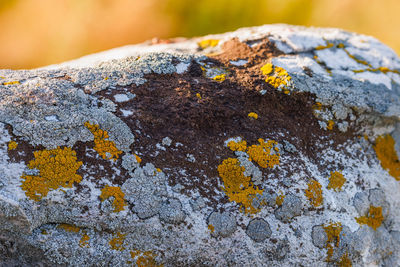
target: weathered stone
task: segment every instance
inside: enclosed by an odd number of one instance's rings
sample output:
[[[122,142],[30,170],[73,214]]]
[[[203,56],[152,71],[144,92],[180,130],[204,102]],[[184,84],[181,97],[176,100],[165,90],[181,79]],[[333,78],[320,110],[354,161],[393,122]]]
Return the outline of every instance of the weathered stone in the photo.
[[[147,43],[119,48],[56,65],[34,70],[0,70],[0,266],[130,266],[146,262],[152,265],[177,266],[305,266],[313,265],[394,266],[400,265],[400,183],[398,152],[400,148],[400,59],[391,49],[371,37],[335,29],[309,28],[286,25],[266,25],[233,32],[190,39],[172,39],[160,44]]]

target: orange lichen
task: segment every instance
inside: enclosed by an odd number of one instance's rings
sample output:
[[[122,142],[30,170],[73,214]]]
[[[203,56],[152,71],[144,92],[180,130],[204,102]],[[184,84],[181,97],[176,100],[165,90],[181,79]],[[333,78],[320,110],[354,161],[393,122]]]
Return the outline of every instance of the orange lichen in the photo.
[[[215,229],[215,228],[211,223],[210,225],[209,223],[208,228],[211,232],[212,233],[214,233]]]
[[[258,139],[259,145],[254,145],[250,146],[247,150],[247,152],[251,159],[258,163],[262,168],[268,168],[266,167],[272,168],[276,165],[279,165],[280,154],[279,153],[275,154],[271,154],[271,150],[275,144],[277,146],[277,142],[273,140],[270,140],[266,142],[262,139],[260,139],[262,138]]]
[[[276,203],[279,207],[280,206],[282,205],[284,201],[285,195],[278,195],[276,198]]]
[[[83,178],[79,175],[75,173],[83,163],[77,161],[76,152],[68,147],[63,148],[57,147],[56,149],[48,150],[34,151],[34,158],[36,159],[30,161],[28,165],[30,169],[39,169],[39,175],[25,175],[24,173],[22,177],[23,181],[21,187],[26,193],[28,197],[36,201],[38,201],[47,195],[50,190],[58,189],[60,187],[64,187],[71,188],[74,182],[79,183]]]
[[[57,226],[57,228],[65,230],[65,231],[77,233],[80,231],[80,228],[74,225],[62,223]]]
[[[239,204],[243,207],[246,213],[256,213],[258,210],[253,207],[252,202],[256,194],[262,194],[263,190],[254,187],[253,183],[251,181],[250,177],[244,175],[245,168],[240,165],[238,159],[232,158],[228,158],[223,161],[218,167],[218,172],[224,183],[224,190],[228,197],[230,201],[234,201]]]
[[[124,210],[124,206],[126,205],[124,198],[125,194],[122,192],[120,187],[116,186],[109,186],[107,185],[101,190],[102,192],[100,196],[102,202],[103,201],[111,197],[114,197],[113,205],[114,209],[114,212],[118,212]]]
[[[256,119],[258,119],[258,114],[254,112],[250,112],[249,114],[248,112],[248,117]]]
[[[322,103],[318,102],[317,102],[311,107],[315,110],[321,110],[322,108]]]
[[[18,81],[11,81],[9,82],[4,82],[3,85],[9,85],[20,84],[20,82]]]
[[[313,205],[315,207],[322,205],[323,201],[322,191],[322,187],[320,183],[317,181],[313,179],[308,183],[308,187],[305,191],[305,195],[309,200],[312,206]]]
[[[85,247],[88,248],[90,247],[89,242],[90,238],[86,232],[85,231],[82,235],[82,236],[79,242],[79,246],[83,248]]]
[[[113,250],[117,250],[121,251],[125,250],[125,247],[123,245],[125,238],[127,234],[122,234],[119,232],[112,236],[114,236],[109,242],[110,245]]]
[[[377,207],[370,205],[370,207],[368,211],[367,216],[363,216],[356,218],[357,223],[361,224],[365,224],[369,226],[375,230],[381,225],[384,218],[382,214],[382,207]]]
[[[324,46],[322,45],[315,47],[315,50],[321,50],[333,47],[334,45],[333,43],[327,42],[327,45]]]
[[[333,120],[329,120],[327,126],[327,130],[333,130],[334,124],[335,124]]]
[[[387,170],[391,176],[393,176],[396,180],[400,180],[400,162],[397,154],[395,148],[395,141],[391,135],[383,135],[385,136],[380,136],[376,139],[376,143],[374,149],[378,158],[383,169]]]
[[[108,132],[99,128],[99,125],[95,125],[91,124],[87,121],[84,125],[91,131],[94,136],[94,140],[95,146],[94,148],[103,159],[110,159],[117,160],[122,151],[118,150],[116,147],[114,142],[107,140],[109,137]]]
[[[371,67],[372,67],[367,61],[359,59],[355,56],[353,55],[345,49],[343,49],[350,58],[351,58],[358,63],[364,65]]]
[[[331,172],[331,176],[329,178],[329,183],[327,187],[328,189],[332,189],[336,191],[341,191],[342,189],[342,187],[346,181],[346,180],[341,172],[335,171],[336,172]]]
[[[130,251],[131,257],[132,259],[136,259],[136,263],[138,267],[160,267],[164,265],[158,265],[156,261],[155,260],[155,255],[150,251],[142,252],[139,250],[132,250],[134,251]]]
[[[138,155],[134,154],[135,157],[137,162],[140,163],[142,162],[142,160]]]
[[[226,74],[219,74],[221,75],[217,75],[214,77],[212,79],[218,82],[223,82],[226,78]]]
[[[203,49],[210,47],[214,47],[218,45],[219,41],[218,39],[205,39],[207,40],[203,40],[197,43],[200,48]]]
[[[333,251],[334,247],[338,247],[339,246],[340,238],[340,234],[342,230],[342,226],[340,222],[336,222],[336,223],[331,222],[328,224],[323,226],[323,227],[328,238],[326,243],[327,253],[327,262],[331,261],[331,258],[333,254]]]
[[[233,141],[229,141],[227,145],[228,145],[229,148],[233,151],[245,151],[247,148],[247,142],[243,140],[238,142]]]
[[[350,259],[349,260],[348,252],[345,252],[347,253],[343,254],[339,262],[338,261],[338,266],[341,267],[352,267],[352,263]]]
[[[13,150],[17,148],[18,144],[18,143],[14,141],[10,141],[8,144],[8,150]]]

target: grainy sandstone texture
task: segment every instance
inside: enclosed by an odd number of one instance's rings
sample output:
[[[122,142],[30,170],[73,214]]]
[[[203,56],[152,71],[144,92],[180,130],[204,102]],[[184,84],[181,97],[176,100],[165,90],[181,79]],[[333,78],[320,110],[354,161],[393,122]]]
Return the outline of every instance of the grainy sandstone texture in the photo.
[[[34,70],[0,70],[0,266],[351,266],[400,266],[400,120],[400,59],[392,50],[373,38],[336,29],[308,28],[286,25],[266,25],[259,27],[240,29],[234,32],[191,39],[156,40],[145,44],[122,47],[61,64]]]

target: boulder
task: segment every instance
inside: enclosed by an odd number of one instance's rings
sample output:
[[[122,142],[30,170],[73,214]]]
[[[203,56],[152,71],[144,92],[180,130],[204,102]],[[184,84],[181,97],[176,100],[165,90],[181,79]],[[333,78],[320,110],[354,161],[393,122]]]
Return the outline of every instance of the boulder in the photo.
[[[179,38],[122,47],[63,63],[32,70],[0,70],[0,266],[305,266],[322,264],[347,266],[400,265],[400,160],[400,59],[391,49],[372,37],[329,28],[310,28],[286,25],[264,25],[221,34],[189,39]]]

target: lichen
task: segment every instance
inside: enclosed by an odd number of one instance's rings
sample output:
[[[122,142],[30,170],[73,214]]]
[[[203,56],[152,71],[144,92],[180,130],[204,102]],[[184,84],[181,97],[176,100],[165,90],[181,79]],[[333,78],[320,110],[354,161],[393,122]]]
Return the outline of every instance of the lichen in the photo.
[[[247,142],[243,140],[238,142],[233,141],[229,141],[227,145],[228,145],[229,148],[233,151],[246,151],[247,147]]]
[[[211,232],[212,233],[214,233],[215,229],[215,228],[211,223],[210,225],[209,223],[208,228]]]
[[[369,226],[375,230],[381,225],[384,218],[382,214],[382,207],[377,207],[370,205],[370,207],[366,216],[363,216],[356,218],[357,223],[361,224],[365,224]]]
[[[281,206],[283,204],[285,197],[286,196],[282,194],[277,196],[275,201],[278,206]]]
[[[81,183],[82,177],[75,172],[82,166],[82,162],[77,161],[76,152],[68,147],[63,148],[57,147],[56,149],[48,150],[34,151],[34,158],[36,159],[30,161],[27,168],[34,169],[39,169],[39,175],[29,175],[23,174],[21,178],[25,181],[22,182],[21,188],[26,192],[25,195],[33,200],[38,201],[47,195],[50,190],[54,190],[62,187],[71,188],[74,182]]]
[[[329,120],[327,124],[327,130],[333,130],[334,124],[335,124],[333,120]]]
[[[342,230],[342,226],[340,222],[336,222],[336,223],[331,222],[328,224],[323,226],[324,229],[327,236],[326,249],[327,247],[327,257],[326,261],[330,262],[333,254],[333,251],[334,247],[338,247],[339,246],[340,238],[340,234]]]
[[[94,136],[94,144],[95,144],[94,148],[103,159],[110,159],[117,160],[122,152],[116,148],[115,143],[109,140],[107,140],[109,137],[108,132],[104,130],[100,129],[99,125],[93,124],[88,123],[90,122],[86,122],[84,125],[91,131]]]
[[[62,229],[68,232],[72,232],[77,233],[80,231],[80,228],[74,225],[64,223],[57,225],[57,228]]]
[[[254,112],[250,112],[248,115],[248,117],[256,119],[258,119],[258,114]]]
[[[331,174],[329,178],[329,183],[327,187],[328,189],[332,189],[335,191],[341,191],[342,189],[342,187],[346,181],[346,180],[341,172],[337,171],[333,172],[331,172]]]
[[[197,43],[200,48],[203,49],[210,47],[214,47],[218,45],[219,41],[218,39],[205,39],[207,40],[203,40]]]
[[[11,85],[20,84],[20,82],[18,81],[11,81],[9,82],[4,82],[3,85]]]
[[[13,150],[17,148],[18,144],[18,143],[12,140],[12,142],[11,140],[8,144],[8,150]]]
[[[79,242],[79,246],[83,248],[86,248],[84,247],[88,248],[90,247],[89,242],[90,238],[88,234],[85,232],[83,232],[82,236]]]
[[[315,47],[315,50],[321,50],[330,48],[334,46],[334,44],[329,42],[326,43],[328,44],[324,45],[326,46],[322,45]]]
[[[344,253],[340,259],[339,263],[338,261],[338,266],[341,267],[352,267],[352,263],[349,257],[348,252],[347,252],[345,253]]]
[[[201,93],[196,93],[196,96],[200,101],[202,98],[200,94]]]
[[[261,138],[258,139],[259,145],[254,145],[250,146],[247,150],[248,155],[249,155],[251,160],[253,160],[259,164],[262,168],[272,168],[276,165],[279,165],[280,154],[278,153],[271,154],[271,150],[275,144],[277,146],[277,142],[273,140],[269,140],[266,142]]]
[[[125,240],[125,238],[127,234],[123,234],[119,232],[117,232],[117,233],[113,235],[113,237],[109,242],[109,244],[113,250],[117,250],[121,251],[125,250],[125,248],[123,244]]]
[[[139,250],[132,250],[134,251],[130,251],[131,257],[134,261],[136,258],[136,265],[139,267],[161,267],[164,265],[158,265],[156,261],[155,260],[155,256],[152,251],[147,251],[143,252]]]
[[[282,89],[286,89],[288,95],[289,91],[287,87],[289,84],[292,78],[291,77],[286,70],[280,67],[272,65],[271,63],[266,63],[260,70],[262,71],[263,75],[267,75],[267,77],[265,81],[275,88],[279,88],[282,87]]]
[[[111,197],[114,197],[113,205],[114,209],[114,212],[119,212],[123,210],[124,210],[124,206],[126,205],[124,198],[125,194],[122,192],[120,187],[116,186],[110,186],[106,185],[101,191],[102,192],[100,196],[101,200],[102,201],[103,201]]]
[[[226,74],[219,74],[221,75],[217,75],[214,77],[212,79],[218,82],[223,82],[226,78]]]
[[[322,188],[321,184],[317,181],[313,179],[308,183],[308,187],[305,191],[305,195],[310,202],[311,205],[315,207],[317,207],[323,204]]]
[[[395,141],[391,135],[383,135],[385,136],[380,136],[376,139],[376,143],[374,147],[375,152],[378,158],[383,169],[387,170],[391,176],[393,176],[396,180],[400,180],[400,162],[397,154],[395,148]]]
[[[230,201],[234,201],[239,204],[244,208],[245,213],[255,213],[259,211],[255,208],[254,208],[252,204],[254,197],[258,194],[262,194],[263,190],[261,190],[254,186],[249,176],[244,176],[245,167],[240,166],[238,159],[234,158],[228,158],[223,161],[218,167],[218,172],[224,183],[224,190]]]
[[[140,163],[142,162],[142,160],[138,155],[134,154],[135,157],[137,162]]]

